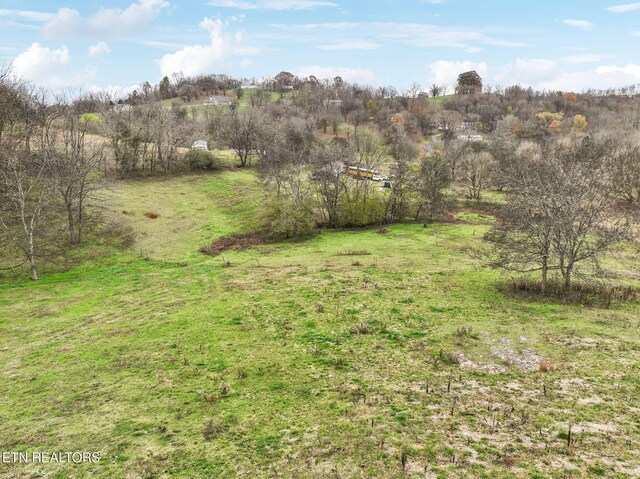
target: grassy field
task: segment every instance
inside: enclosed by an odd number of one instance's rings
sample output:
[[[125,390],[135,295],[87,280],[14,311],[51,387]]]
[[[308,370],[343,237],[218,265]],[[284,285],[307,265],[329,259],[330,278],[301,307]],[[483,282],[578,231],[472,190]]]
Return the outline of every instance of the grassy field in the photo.
[[[457,212],[458,223],[429,226],[397,224],[383,234],[375,230],[327,232],[304,241],[273,244],[209,259],[196,250],[216,237],[254,225],[259,197],[251,172],[230,171],[219,174],[128,182],[118,185],[112,194],[114,214],[124,216],[137,235],[133,248],[89,262],[64,273],[46,275],[40,283],[0,282],[0,451],[100,451],[103,459],[98,464],[0,464],[1,478],[426,478],[575,478],[640,476],[640,322],[638,305],[624,304],[605,309],[518,299],[496,291],[502,274],[486,270],[469,253],[480,245],[490,217],[474,212]],[[637,245],[624,245],[607,263],[607,268],[623,275],[640,270]],[[161,215],[156,220],[145,217],[148,211]]]
[[[454,95],[441,95],[443,96],[433,97],[429,97],[429,101],[430,103],[439,104],[443,103],[448,100],[454,97]]]

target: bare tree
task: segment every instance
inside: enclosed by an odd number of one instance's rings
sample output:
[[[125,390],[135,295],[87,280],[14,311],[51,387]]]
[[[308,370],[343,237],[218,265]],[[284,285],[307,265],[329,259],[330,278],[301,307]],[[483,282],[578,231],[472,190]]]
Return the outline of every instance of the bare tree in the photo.
[[[469,199],[480,200],[482,192],[486,190],[490,183],[494,160],[491,154],[486,151],[482,151],[476,152],[470,149],[462,157],[459,163],[457,170],[459,178],[467,190],[467,195]]]
[[[347,153],[346,149],[342,143],[333,142],[319,147],[314,150],[311,157],[312,173],[311,177],[323,217],[323,222],[326,226],[333,227],[338,226],[339,216],[339,207],[341,198],[346,191],[347,184],[350,180],[344,173],[344,167],[343,160]]]
[[[613,155],[611,155],[611,160],[609,165],[617,196],[631,204],[636,204],[640,199],[640,147],[628,141],[624,141],[616,147]]]
[[[51,184],[46,175],[47,169],[47,163],[44,155],[33,154],[22,148],[11,148],[1,147],[0,152],[0,225],[2,229],[2,243],[11,242],[22,254],[30,268],[32,281],[38,280],[37,266],[41,251],[39,240],[44,224],[45,214],[53,199]]]
[[[611,145],[606,142],[596,142],[587,138],[566,144],[557,142],[546,147],[538,157],[522,156],[508,173],[509,188],[511,200],[500,216],[502,220],[487,237],[494,245],[491,266],[524,273],[541,271],[543,291],[545,290],[550,272],[559,272],[562,278],[564,289],[569,290],[578,265],[586,265],[591,273],[600,273],[599,260],[613,244],[629,237],[630,233],[630,219],[622,212],[613,212],[610,208],[616,189],[607,170]]]
[[[417,188],[421,196],[422,200],[416,214],[416,221],[426,210],[426,216],[428,221],[432,221],[443,213],[445,209],[447,200],[445,190],[451,185],[451,171],[448,162],[440,152],[436,152],[430,156],[422,158],[420,172],[418,177]]]
[[[256,108],[248,108],[244,110],[233,110],[227,113],[222,119],[217,132],[219,140],[227,146],[233,149],[236,153],[240,162],[240,167],[245,167],[251,164],[251,159],[255,156],[257,144],[259,136],[259,130],[264,120],[262,113]]]
[[[89,140],[88,130],[93,117],[89,115],[79,115],[77,110],[73,105],[60,101],[59,106],[62,119],[60,126],[60,131],[56,136],[56,140],[50,149],[50,160],[48,164],[49,174],[65,206],[70,244],[78,244],[82,242],[84,229],[87,219],[87,210],[89,201],[96,196],[97,192],[104,187],[104,176],[102,172],[104,159],[104,143],[98,140]]]

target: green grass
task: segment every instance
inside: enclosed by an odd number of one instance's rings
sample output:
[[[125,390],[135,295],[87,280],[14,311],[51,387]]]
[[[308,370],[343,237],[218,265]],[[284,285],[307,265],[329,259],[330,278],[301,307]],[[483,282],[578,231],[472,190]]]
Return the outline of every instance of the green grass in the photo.
[[[161,179],[155,178],[136,181],[121,182],[113,188],[111,201],[116,212],[127,212],[121,216],[136,233],[136,251],[154,259],[173,260],[182,260],[189,257],[199,257],[198,249],[214,239],[239,229],[248,228],[255,225],[255,216],[259,203],[258,186],[252,171],[238,171],[205,175],[187,175],[176,178]],[[144,215],[149,212],[159,214],[158,219],[150,219]]]
[[[429,97],[428,100],[430,103],[439,104],[443,103],[449,99],[453,98],[456,95],[442,95],[444,96],[433,97]]]
[[[223,234],[243,230],[255,224],[259,192],[250,171],[230,171],[219,174],[128,182],[114,188],[114,211],[128,210],[137,237],[133,249],[86,263],[64,273],[46,275],[41,282],[0,283],[0,449],[10,451],[101,451],[103,460],[93,465],[35,464],[0,465],[0,477],[102,478],[123,477],[229,478],[422,477],[636,477],[640,461],[637,398],[640,391],[640,349],[638,307],[630,303],[606,310],[548,302],[522,301],[495,291],[502,274],[485,269],[467,253],[480,244],[486,224],[395,225],[385,235],[373,230],[326,232],[305,241],[280,243],[223,255],[232,266],[223,268],[223,259],[199,256],[196,248]],[[505,348],[518,359],[531,350],[544,357],[550,372],[525,372],[498,357]],[[638,271],[637,248],[621,248],[608,267]],[[455,364],[460,353],[475,364],[501,366],[504,372],[495,374]],[[573,424],[575,443],[566,447],[568,425]],[[155,221],[142,216],[149,209],[161,214]],[[407,468],[403,474],[400,455],[407,452]]]

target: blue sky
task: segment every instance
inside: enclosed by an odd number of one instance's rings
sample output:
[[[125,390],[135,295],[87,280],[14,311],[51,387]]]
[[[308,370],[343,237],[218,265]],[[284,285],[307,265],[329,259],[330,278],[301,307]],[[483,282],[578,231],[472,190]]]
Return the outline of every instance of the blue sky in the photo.
[[[0,62],[12,65],[14,71],[25,79],[53,88],[107,88],[123,92],[145,81],[156,83],[166,74],[226,73],[239,77],[273,76],[284,69],[300,76],[332,77],[340,75],[347,80],[373,86],[393,85],[402,90],[417,82],[425,87],[433,83],[452,85],[459,72],[475,68],[489,85],[507,86],[515,83],[536,88],[580,91],[589,88],[617,87],[640,82],[640,60],[635,53],[640,45],[640,2],[626,3],[614,0],[552,1],[523,2],[511,0],[246,0],[86,0],[80,1],[0,0]]]

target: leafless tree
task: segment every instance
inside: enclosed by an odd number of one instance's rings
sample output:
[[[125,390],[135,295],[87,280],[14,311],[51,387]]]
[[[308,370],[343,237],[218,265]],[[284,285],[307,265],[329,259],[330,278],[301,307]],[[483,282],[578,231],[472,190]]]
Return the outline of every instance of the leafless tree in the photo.
[[[87,210],[89,203],[105,185],[104,176],[104,143],[98,139],[91,139],[88,133],[91,122],[96,120],[90,115],[80,115],[74,105],[61,99],[57,105],[61,113],[60,130],[56,135],[56,140],[50,147],[50,159],[48,163],[49,175],[65,207],[68,226],[70,244],[78,244],[82,242],[84,229],[87,219]]]
[[[616,187],[607,171],[611,149],[610,143],[586,138],[568,143],[556,142],[544,148],[539,157],[522,156],[508,174],[511,199],[501,216],[503,221],[491,231],[488,237],[494,245],[492,266],[514,271],[525,272],[541,271],[544,290],[550,272],[560,272],[565,290],[569,290],[578,265],[588,266],[587,271],[593,274],[600,271],[600,258],[615,243],[630,237],[630,218],[622,212],[610,209],[616,192]]]
[[[264,120],[264,116],[260,110],[256,108],[248,108],[243,110],[232,110],[222,117],[217,134],[219,139],[222,143],[235,151],[238,157],[240,163],[240,167],[245,167],[251,164],[251,159],[255,156],[257,144],[259,136],[259,130]]]
[[[450,185],[452,180],[450,167],[445,157],[440,152],[436,152],[430,156],[422,158],[420,171],[418,176],[417,189],[421,196],[421,202],[416,214],[416,221],[424,214],[429,222],[437,218],[444,212],[447,202],[445,191]]]
[[[640,147],[629,141],[624,141],[615,146],[614,154],[611,155],[611,160],[609,165],[617,196],[631,204],[637,204],[640,199]]]
[[[333,142],[328,144],[320,146],[314,150],[311,157],[312,173],[311,177],[323,218],[322,223],[330,227],[334,227],[338,225],[340,200],[346,191],[348,182],[351,181],[344,173],[344,165],[343,161],[348,152],[342,143]]]
[[[471,149],[467,149],[461,159],[457,171],[458,177],[467,190],[467,195],[469,199],[480,200],[482,192],[486,190],[490,184],[491,180],[491,175],[494,164],[494,160],[491,154],[486,151],[474,151]]]
[[[4,146],[0,148],[0,220],[2,244],[11,243],[23,256],[30,268],[32,281],[38,280],[37,266],[42,250],[39,240],[45,224],[44,220],[49,207],[53,200],[52,184],[47,175],[47,163],[45,155],[32,153],[23,148],[8,148]]]

